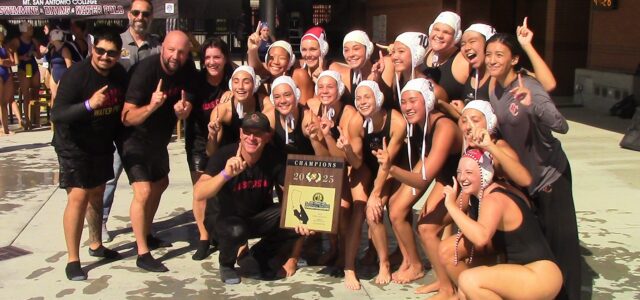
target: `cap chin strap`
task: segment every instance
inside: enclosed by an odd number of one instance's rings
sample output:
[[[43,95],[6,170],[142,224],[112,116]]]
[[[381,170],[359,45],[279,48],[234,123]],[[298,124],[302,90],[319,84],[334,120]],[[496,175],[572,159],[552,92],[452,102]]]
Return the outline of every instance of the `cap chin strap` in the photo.
[[[479,86],[479,70],[477,69],[475,69],[475,77],[476,83],[474,87],[474,100],[478,100],[477,95],[478,90]]]
[[[429,113],[430,112],[427,112],[426,116],[425,125],[424,123],[423,137],[421,153],[422,167],[422,179],[426,181],[426,174],[425,161],[426,135],[428,127]]]
[[[359,84],[362,80],[362,71],[360,70],[354,70],[353,78],[352,80],[353,82],[351,83],[356,85]]]
[[[285,144],[289,144],[289,129],[290,127],[292,131],[293,130],[295,129],[295,119],[292,112],[290,112],[285,118]]]
[[[372,117],[366,117],[363,124],[363,128],[367,128],[367,133],[370,134],[373,132],[374,128],[373,121]]]
[[[244,117],[244,105],[242,103],[238,102],[237,102],[235,106],[236,108],[237,113],[240,119],[243,119]]]
[[[402,115],[407,127],[406,137],[407,143],[407,152],[408,158],[409,170],[412,170],[411,160],[411,143],[410,139],[413,135],[413,124],[409,123],[404,113]],[[398,76],[396,72],[394,75],[397,89],[398,99],[399,104],[401,107],[401,89]],[[412,195],[416,196],[416,192],[415,188],[412,188]]]

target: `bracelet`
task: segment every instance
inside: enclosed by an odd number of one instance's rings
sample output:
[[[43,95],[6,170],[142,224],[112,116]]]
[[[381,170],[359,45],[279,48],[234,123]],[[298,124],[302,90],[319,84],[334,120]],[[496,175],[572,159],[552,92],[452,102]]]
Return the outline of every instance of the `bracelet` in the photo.
[[[226,172],[227,171],[223,169],[219,174],[222,175],[225,181],[229,181],[232,177],[227,174]]]
[[[92,112],[93,110],[90,105],[90,101],[88,98],[85,102],[84,100],[84,105],[86,109],[88,112]]]

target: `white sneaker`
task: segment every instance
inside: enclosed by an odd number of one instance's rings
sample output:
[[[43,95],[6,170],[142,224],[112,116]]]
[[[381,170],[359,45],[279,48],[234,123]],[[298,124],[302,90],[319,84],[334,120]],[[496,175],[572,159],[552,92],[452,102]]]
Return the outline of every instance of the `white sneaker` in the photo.
[[[113,239],[106,226],[106,223],[103,223],[102,226],[102,241],[105,242],[111,242]]]

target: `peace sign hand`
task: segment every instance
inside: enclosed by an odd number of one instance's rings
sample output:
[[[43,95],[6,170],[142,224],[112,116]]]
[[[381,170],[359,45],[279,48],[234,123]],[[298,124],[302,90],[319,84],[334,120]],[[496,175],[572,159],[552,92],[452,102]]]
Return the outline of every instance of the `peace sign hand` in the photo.
[[[528,28],[528,24],[527,23],[528,17],[525,17],[521,26],[517,26],[516,32],[518,41],[521,45],[523,47],[531,44],[533,37],[533,32]]]
[[[337,127],[340,134],[340,135],[336,143],[336,147],[341,150],[345,152],[350,151],[352,151],[349,139],[348,132],[343,130],[339,125],[338,127]]]
[[[314,116],[312,121],[307,124],[306,125],[304,129],[306,133],[310,140],[315,140],[319,142],[322,141],[323,134],[322,133],[320,129],[321,124],[320,123],[320,118],[316,116]]]
[[[484,150],[486,150],[494,144],[488,131],[486,128],[478,127],[467,117],[466,123],[470,127],[469,132],[471,140],[468,145],[471,147],[478,147]]]
[[[389,172],[390,166],[391,168],[391,163],[388,152],[387,147],[386,137],[383,137],[382,144],[382,148],[377,150],[372,150],[372,154],[375,155],[379,164],[379,168],[384,171]]]
[[[221,126],[219,116],[219,109],[220,108],[216,107],[215,112],[215,118],[214,120],[209,122],[208,127],[208,133],[209,131],[208,138],[210,140],[216,140],[218,132],[221,130]]]
[[[516,87],[510,90],[510,92],[515,99],[519,101],[524,105],[526,106],[530,106],[531,104],[532,99],[530,90],[524,86],[521,74],[519,72],[518,74],[518,87]]]

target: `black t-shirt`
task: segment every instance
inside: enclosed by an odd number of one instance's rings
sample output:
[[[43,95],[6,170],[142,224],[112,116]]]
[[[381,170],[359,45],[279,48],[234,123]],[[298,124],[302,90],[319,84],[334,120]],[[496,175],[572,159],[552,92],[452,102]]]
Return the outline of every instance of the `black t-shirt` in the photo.
[[[52,120],[55,124],[54,134],[52,143],[60,156],[100,155],[113,153],[113,142],[122,127],[120,117],[127,85],[127,74],[123,67],[118,63],[112,68],[107,76],[100,75],[93,67],[90,59],[73,65],[67,71],[60,82],[56,98],[52,110]],[[103,106],[90,112],[86,108],[84,102],[105,85],[109,85],[105,93],[107,99]]]
[[[232,74],[232,70],[225,70],[225,73],[219,85],[214,86],[207,82],[205,73],[201,72],[198,76],[197,84],[195,88],[195,95],[192,101],[193,109],[186,121],[185,126],[185,133],[186,145],[187,150],[204,151],[206,146],[208,131],[207,127],[210,120],[211,113],[219,103],[222,96],[228,89],[228,82]]]
[[[171,75],[165,73],[161,66],[160,59],[160,54],[155,54],[140,61],[135,69],[131,74],[131,80],[125,96],[125,101],[139,106],[144,106],[150,103],[151,97],[157,87],[159,80],[163,79],[162,90],[166,95],[166,101],[141,124],[137,126],[128,127],[125,131],[124,148],[147,151],[157,147],[166,148],[169,142],[177,121],[177,117],[173,107],[177,101],[181,99],[181,91],[186,90],[188,99],[193,99],[193,91],[194,84],[190,84],[197,75],[193,61],[189,60],[175,73]]]
[[[276,152],[272,145],[267,144],[264,149],[260,160],[252,166],[247,167],[244,171],[225,183],[213,201],[219,206],[221,215],[232,216],[249,217],[254,215],[273,205],[272,191],[274,184],[284,185],[285,167],[284,162],[278,159],[274,159]],[[214,153],[209,160],[205,173],[211,176],[215,176],[223,170],[228,159],[236,155],[239,143],[235,143],[224,146]]]

